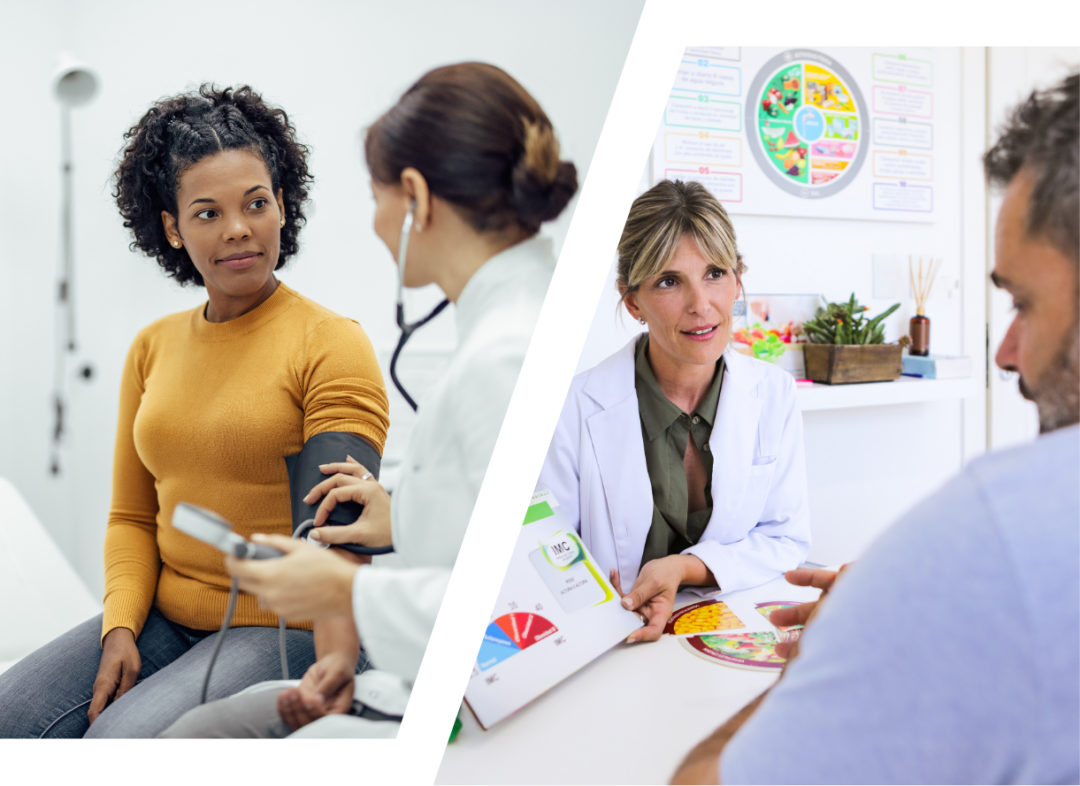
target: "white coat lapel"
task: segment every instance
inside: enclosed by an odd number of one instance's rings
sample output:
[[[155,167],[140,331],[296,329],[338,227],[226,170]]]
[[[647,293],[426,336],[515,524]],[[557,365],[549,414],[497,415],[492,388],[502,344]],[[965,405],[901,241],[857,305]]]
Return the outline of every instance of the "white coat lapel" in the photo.
[[[753,362],[732,350],[725,354],[726,371],[719,398],[716,417],[709,442],[713,457],[712,487],[713,509],[708,528],[714,536],[723,530],[726,522],[733,522],[742,502],[749,478],[757,440],[758,425],[762,403],[754,394],[760,375]]]
[[[635,340],[609,361],[596,369],[584,391],[604,409],[587,419],[588,430],[602,484],[623,587],[627,589],[631,586],[640,566],[645,541],[652,519],[652,496],[645,456],[637,398],[634,383],[634,350]]]

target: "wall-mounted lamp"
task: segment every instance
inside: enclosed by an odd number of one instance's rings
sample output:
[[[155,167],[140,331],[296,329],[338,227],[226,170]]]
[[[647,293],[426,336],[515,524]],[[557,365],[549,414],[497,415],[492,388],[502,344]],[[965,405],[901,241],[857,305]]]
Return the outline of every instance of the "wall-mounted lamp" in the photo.
[[[74,166],[72,146],[71,109],[91,102],[98,91],[98,78],[90,67],[66,54],[60,54],[52,81],[53,92],[61,107],[61,162],[62,184],[60,275],[58,285],[57,329],[58,335],[55,350],[54,377],[54,402],[55,422],[53,432],[50,470],[53,475],[60,474],[59,447],[64,431],[64,420],[66,401],[67,357],[76,350],[74,287],[73,191],[73,172]]]

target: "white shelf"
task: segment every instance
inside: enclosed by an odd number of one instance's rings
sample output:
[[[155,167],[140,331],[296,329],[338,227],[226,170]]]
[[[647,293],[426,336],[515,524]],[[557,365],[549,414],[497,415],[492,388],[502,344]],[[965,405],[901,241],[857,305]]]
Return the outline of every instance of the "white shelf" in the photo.
[[[958,399],[978,395],[981,390],[980,380],[973,378],[938,380],[930,380],[903,376],[892,382],[860,383],[837,385],[828,385],[816,383],[811,387],[796,390],[802,412],[862,407],[906,404],[948,399]]]

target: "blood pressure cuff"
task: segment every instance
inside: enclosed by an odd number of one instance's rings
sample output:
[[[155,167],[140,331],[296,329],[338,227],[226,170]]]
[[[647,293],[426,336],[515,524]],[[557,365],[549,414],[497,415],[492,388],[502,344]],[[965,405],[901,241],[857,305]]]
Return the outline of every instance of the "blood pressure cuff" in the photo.
[[[372,445],[355,434],[338,432],[326,432],[315,435],[307,441],[299,453],[285,458],[289,478],[293,528],[294,533],[303,522],[314,518],[320,499],[313,506],[302,501],[316,485],[330,477],[319,469],[320,465],[331,463],[345,462],[350,455],[378,479],[380,471],[381,457]],[[348,525],[356,521],[362,513],[363,506],[354,502],[345,502],[337,505],[330,513],[326,525]]]

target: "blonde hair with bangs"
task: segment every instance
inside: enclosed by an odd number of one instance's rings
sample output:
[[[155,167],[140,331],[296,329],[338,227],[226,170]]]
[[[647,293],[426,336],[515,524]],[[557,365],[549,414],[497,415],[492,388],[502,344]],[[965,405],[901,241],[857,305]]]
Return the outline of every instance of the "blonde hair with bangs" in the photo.
[[[741,289],[741,275],[746,268],[738,251],[734,229],[726,211],[718,200],[700,183],[663,180],[633,201],[618,247],[617,283],[621,296],[620,305],[628,294],[636,292],[642,283],[662,272],[671,261],[683,237],[689,236],[694,239],[702,255],[722,270],[733,272]]]

